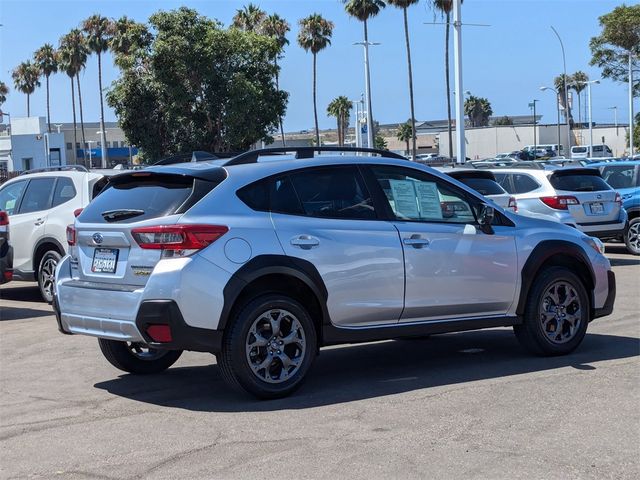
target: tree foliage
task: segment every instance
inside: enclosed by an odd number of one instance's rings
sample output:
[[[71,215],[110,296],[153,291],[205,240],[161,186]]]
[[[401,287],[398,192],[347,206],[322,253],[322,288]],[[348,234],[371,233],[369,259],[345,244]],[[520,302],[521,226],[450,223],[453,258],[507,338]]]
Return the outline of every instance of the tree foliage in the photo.
[[[471,96],[465,100],[464,107],[465,116],[466,114],[469,119],[471,127],[480,127],[489,125],[489,118],[493,112],[490,103],[487,98]]]
[[[30,116],[30,95],[34,93],[35,89],[40,86],[40,70],[37,65],[29,61],[27,61],[20,64],[13,70],[12,75],[15,89],[25,94],[27,98],[27,116]]]
[[[0,107],[6,100],[6,98],[9,92],[9,89],[6,84],[2,81],[0,81]]]
[[[340,146],[344,146],[345,137],[345,133],[349,126],[350,112],[353,107],[353,102],[349,100],[346,96],[339,96],[330,102],[327,108],[327,114],[336,118],[337,124],[338,142]]]
[[[629,6],[623,4],[607,14],[598,18],[603,31],[599,36],[591,38],[590,47],[592,54],[591,65],[600,67],[602,71],[602,76],[620,82],[628,82],[628,70],[629,54],[632,54],[632,69],[634,73],[633,91],[634,96],[640,96],[640,4]]]
[[[554,86],[558,93],[561,107],[566,120],[568,114],[568,120],[570,125],[572,126],[574,122],[571,109],[567,98],[565,94],[571,87],[573,80],[571,75],[566,75],[563,73],[554,78]],[[567,88],[565,91],[565,83]]]
[[[406,149],[408,153],[410,150],[409,142],[414,138],[411,118],[407,122],[398,125],[396,136],[398,140],[406,143]]]
[[[220,23],[211,20],[186,7],[168,12],[159,12],[151,16],[149,22],[154,32],[148,48],[136,48],[128,53],[135,58],[121,64],[122,75],[113,85],[107,96],[108,103],[115,111],[128,140],[141,149],[146,159],[157,159],[168,155],[196,150],[233,151],[246,149],[259,140],[268,141],[285,109],[288,94],[276,90],[273,81],[275,70],[274,59],[281,49],[275,40],[236,28],[224,29]]]
[[[493,124],[495,126],[509,126],[514,125],[514,123],[510,116],[502,116],[494,121]]]

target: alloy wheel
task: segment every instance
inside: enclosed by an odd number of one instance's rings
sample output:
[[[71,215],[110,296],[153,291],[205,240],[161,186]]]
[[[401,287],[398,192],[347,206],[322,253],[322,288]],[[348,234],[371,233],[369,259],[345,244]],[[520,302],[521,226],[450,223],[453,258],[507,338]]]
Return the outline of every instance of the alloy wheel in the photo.
[[[633,222],[629,227],[627,235],[628,239],[628,243],[632,250],[636,253],[640,253],[640,222]]]
[[[53,297],[53,291],[55,279],[55,271],[58,263],[56,259],[52,258],[48,258],[43,263],[40,269],[39,275],[40,277],[40,283],[44,296],[47,301],[52,301]]]
[[[549,341],[556,344],[561,344],[566,343],[573,339],[579,329],[582,319],[582,307],[580,297],[577,291],[569,282],[563,281],[558,281],[551,284],[546,290],[541,299],[539,310],[539,317],[543,331]]]
[[[253,322],[246,336],[246,358],[253,374],[262,381],[275,384],[284,382],[292,377],[299,369],[303,361],[306,350],[306,340],[304,330],[298,318],[290,312],[282,309],[272,309],[262,313]]]

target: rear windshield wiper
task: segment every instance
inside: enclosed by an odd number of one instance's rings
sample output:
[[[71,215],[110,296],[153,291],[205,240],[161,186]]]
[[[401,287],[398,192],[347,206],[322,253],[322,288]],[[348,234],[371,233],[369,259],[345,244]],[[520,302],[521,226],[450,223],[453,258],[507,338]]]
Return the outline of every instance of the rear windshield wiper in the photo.
[[[130,218],[142,215],[145,213],[143,210],[135,209],[118,209],[114,210],[110,210],[102,212],[101,214],[104,219],[109,222],[125,218]]]

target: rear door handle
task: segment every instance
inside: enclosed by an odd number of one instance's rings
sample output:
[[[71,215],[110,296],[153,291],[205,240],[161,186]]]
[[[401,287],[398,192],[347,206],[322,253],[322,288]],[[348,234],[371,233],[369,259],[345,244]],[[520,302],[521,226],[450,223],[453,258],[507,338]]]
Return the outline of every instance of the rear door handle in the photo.
[[[307,250],[315,247],[319,246],[320,242],[317,238],[310,235],[301,235],[294,237],[290,241],[290,245]]]
[[[43,224],[45,221],[44,219],[40,218],[38,218],[34,223],[35,226],[39,226]]]
[[[415,248],[422,248],[428,246],[429,246],[430,242],[428,239],[424,238],[417,234],[415,234],[411,236],[411,237],[403,239],[403,243],[406,245],[411,246]]]

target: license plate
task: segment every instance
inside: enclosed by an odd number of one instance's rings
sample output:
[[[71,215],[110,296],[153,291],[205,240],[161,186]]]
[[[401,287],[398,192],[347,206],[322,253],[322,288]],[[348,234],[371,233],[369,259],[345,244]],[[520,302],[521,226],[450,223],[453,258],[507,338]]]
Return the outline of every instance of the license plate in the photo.
[[[95,273],[115,273],[116,269],[119,250],[118,249],[100,248],[95,248],[91,271]]]
[[[604,213],[604,208],[602,203],[591,203],[590,205],[590,209],[592,214],[600,214]]]

